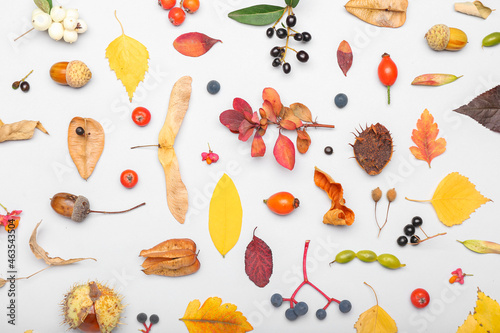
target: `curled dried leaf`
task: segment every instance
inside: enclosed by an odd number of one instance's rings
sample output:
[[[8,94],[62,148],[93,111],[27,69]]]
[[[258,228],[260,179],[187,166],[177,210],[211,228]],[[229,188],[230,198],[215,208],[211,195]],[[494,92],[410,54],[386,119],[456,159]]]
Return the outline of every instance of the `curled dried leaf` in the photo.
[[[350,0],[345,6],[347,11],[364,21],[371,24],[382,27],[397,28],[403,25],[406,20],[406,12],[408,5],[408,0]]]
[[[488,7],[484,6],[480,1],[474,1],[472,2],[455,3],[454,7],[455,11],[460,12],[465,14],[479,17],[485,19],[491,14],[492,10]]]
[[[313,122],[312,115],[308,107],[301,103],[294,103],[290,105],[290,108],[293,113],[296,117],[302,121],[307,122]]]
[[[33,137],[35,129],[38,129],[44,133],[49,134],[40,122],[38,121],[25,120],[9,124],[4,124],[0,119],[0,143],[6,141],[25,140],[30,139]]]
[[[311,143],[311,139],[308,133],[304,130],[297,130],[297,140],[296,145],[297,143],[297,149],[301,154],[305,154],[308,150]]]
[[[343,197],[343,189],[341,184],[336,182],[327,174],[323,171],[315,167],[314,180],[315,184],[326,192],[332,201],[331,208],[323,217],[323,223],[334,225],[352,225],[356,216],[352,210],[345,206],[345,200]]]

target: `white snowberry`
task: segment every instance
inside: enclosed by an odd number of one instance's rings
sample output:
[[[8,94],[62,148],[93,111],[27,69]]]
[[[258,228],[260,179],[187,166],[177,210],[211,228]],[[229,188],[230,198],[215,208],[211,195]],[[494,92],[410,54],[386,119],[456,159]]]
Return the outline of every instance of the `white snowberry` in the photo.
[[[48,29],[52,23],[52,20],[49,14],[43,12],[34,16],[32,20],[32,24],[35,29],[39,31],[44,31]]]
[[[65,42],[71,43],[76,42],[78,38],[78,34],[76,31],[72,30],[64,30],[63,37]]]
[[[51,17],[54,22],[62,22],[64,19],[66,15],[66,10],[61,6],[56,6],[52,8],[50,12]]]
[[[76,21],[79,17],[79,14],[78,9],[71,8],[66,10],[66,18],[71,17],[75,19]]]
[[[35,8],[32,12],[32,19],[37,15],[42,13],[46,13],[44,11],[39,8]]]
[[[53,39],[57,41],[61,39],[62,38],[64,33],[64,29],[62,24],[58,22],[53,22],[50,26],[48,30],[49,36]]]
[[[77,20],[72,17],[66,17],[63,21],[63,25],[65,30],[75,30],[75,29],[77,25]]]
[[[87,24],[84,20],[80,19],[77,20],[77,25],[75,29],[77,33],[82,33],[86,32],[88,28]]]

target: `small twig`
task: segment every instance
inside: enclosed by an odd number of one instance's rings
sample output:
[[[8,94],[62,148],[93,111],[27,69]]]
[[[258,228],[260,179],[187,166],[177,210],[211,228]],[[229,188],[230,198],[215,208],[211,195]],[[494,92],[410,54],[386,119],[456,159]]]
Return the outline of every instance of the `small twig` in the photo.
[[[445,235],[448,233],[440,233],[433,236],[429,237],[428,237],[423,240],[420,240],[416,243],[409,243],[412,245],[417,245],[423,242],[438,236]]]
[[[140,207],[146,204],[145,202],[142,203],[136,206],[126,210],[120,211],[106,212],[108,211],[99,211],[89,210],[90,213],[95,213],[112,214],[116,214],[128,212],[135,209]]]
[[[27,31],[21,35],[14,39],[14,41],[16,41],[30,32],[34,30],[34,28],[31,28],[31,29]]]
[[[131,147],[130,149],[142,148],[145,147],[155,147],[160,148],[160,145],[158,144],[154,144],[156,145],[143,145]]]

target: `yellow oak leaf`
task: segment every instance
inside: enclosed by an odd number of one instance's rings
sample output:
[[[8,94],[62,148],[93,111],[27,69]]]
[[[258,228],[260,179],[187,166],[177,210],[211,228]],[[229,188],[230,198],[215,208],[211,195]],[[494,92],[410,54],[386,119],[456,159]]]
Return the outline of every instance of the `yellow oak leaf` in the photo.
[[[458,328],[457,333],[489,333],[484,328],[480,326],[480,325],[473,316],[472,314],[469,314],[467,318],[463,324]]]
[[[209,213],[209,231],[214,244],[223,257],[232,249],[239,239],[242,223],[242,208],[240,198],[237,190],[231,178],[225,173],[216,185],[210,202]]]
[[[180,320],[184,322],[187,328],[190,333],[202,333],[206,332],[223,333],[245,333],[254,329],[240,311],[236,311],[237,309],[236,305],[228,303],[222,304],[222,300],[217,297],[209,297],[200,308],[200,300],[194,300],[189,303],[184,316]]]
[[[357,331],[357,333],[395,333],[398,331],[396,323],[384,309],[378,305],[378,298],[375,294],[377,304],[360,315],[357,322],[355,323],[354,327]],[[372,290],[375,293],[372,287],[365,282]]]
[[[113,40],[106,49],[106,58],[108,58],[110,67],[115,73],[118,79],[121,80],[127,91],[130,102],[139,83],[143,80],[148,69],[148,65],[149,53],[146,47],[138,41],[124,34],[123,26],[116,16],[116,10],[114,15],[120,24],[122,31],[122,35]]]
[[[419,202],[430,202],[433,206],[437,214],[440,221],[447,226],[451,226],[459,224],[468,219],[473,212],[482,205],[491,200],[483,196],[480,192],[476,190],[475,185],[468,180],[468,178],[456,172],[454,172],[447,175],[438,185],[431,200],[414,200],[406,198],[407,200]]]

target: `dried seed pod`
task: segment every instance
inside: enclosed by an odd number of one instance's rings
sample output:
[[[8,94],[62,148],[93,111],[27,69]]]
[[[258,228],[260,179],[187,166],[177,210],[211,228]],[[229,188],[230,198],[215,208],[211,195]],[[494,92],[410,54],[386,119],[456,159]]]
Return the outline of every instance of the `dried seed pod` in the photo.
[[[376,189],[372,190],[371,194],[372,196],[372,198],[375,202],[376,203],[380,200],[382,196],[382,192],[378,186]]]
[[[391,135],[387,128],[379,123],[366,127],[362,132],[358,132],[355,142],[352,146],[356,160],[361,167],[370,175],[376,175],[380,173],[384,167],[388,164],[391,159],[393,151],[393,143]]]
[[[396,190],[394,188],[390,189],[387,193],[387,198],[389,202],[389,203],[395,200],[397,195]]]

